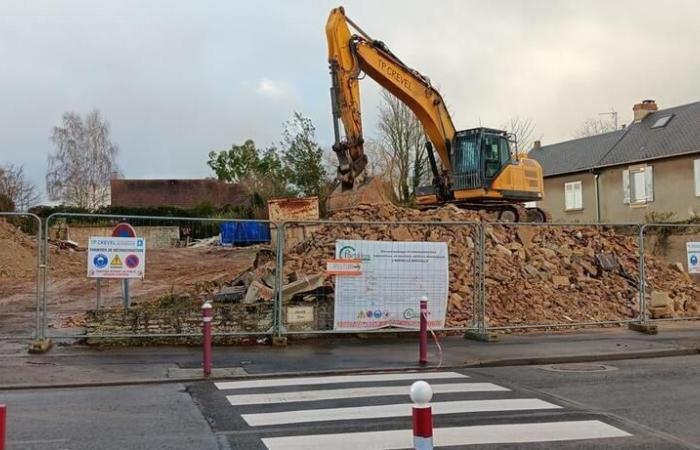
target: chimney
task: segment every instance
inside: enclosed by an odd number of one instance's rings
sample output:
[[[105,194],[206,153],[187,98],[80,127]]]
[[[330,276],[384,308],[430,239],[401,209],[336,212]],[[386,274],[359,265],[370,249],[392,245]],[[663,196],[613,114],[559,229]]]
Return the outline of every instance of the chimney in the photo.
[[[634,119],[634,123],[638,123],[642,121],[647,115],[652,113],[658,110],[657,104],[654,100],[648,99],[641,101],[643,102],[634,105],[633,109]]]
[[[541,142],[541,140],[536,140],[533,142],[533,146],[532,149],[534,150],[538,150],[542,147]]]

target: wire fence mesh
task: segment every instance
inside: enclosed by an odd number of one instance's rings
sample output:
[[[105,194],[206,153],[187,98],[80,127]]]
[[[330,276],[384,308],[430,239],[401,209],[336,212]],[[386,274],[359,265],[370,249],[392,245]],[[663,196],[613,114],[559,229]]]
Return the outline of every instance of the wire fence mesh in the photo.
[[[36,215],[27,213],[0,213],[0,293],[0,339],[28,339],[36,336],[36,332],[39,328],[39,301],[41,265],[41,220]]]
[[[249,283],[244,276],[260,265],[275,260],[275,246],[270,244],[272,224],[262,221],[246,221],[225,219],[66,214],[54,214],[47,219],[46,234],[46,266],[44,326],[48,337],[84,337],[199,336],[201,332],[201,305],[206,299],[214,302],[214,329],[218,335],[253,335],[270,333],[273,325],[272,285],[267,288],[269,294],[264,302],[245,302]],[[128,223],[145,242],[145,272],[142,278],[133,279],[97,278],[88,276],[88,241],[93,237],[110,237],[117,224]]]

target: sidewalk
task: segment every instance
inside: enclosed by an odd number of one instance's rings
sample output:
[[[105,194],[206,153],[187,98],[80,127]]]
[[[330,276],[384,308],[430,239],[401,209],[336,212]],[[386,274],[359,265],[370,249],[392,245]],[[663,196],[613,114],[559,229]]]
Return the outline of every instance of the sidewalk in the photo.
[[[468,340],[458,336],[442,338],[443,359],[442,367],[470,367],[504,365],[546,364],[700,354],[700,326],[693,322],[660,325],[658,335],[651,336],[624,329],[604,329],[542,334],[503,335],[498,342],[487,343]],[[81,346],[57,345],[45,355],[30,355],[25,352],[26,343],[0,343],[0,389],[58,386],[72,386],[182,381],[201,379],[201,349],[197,347],[96,348]],[[417,369],[417,339],[413,337],[377,337],[364,338],[320,338],[292,342],[285,348],[267,345],[214,348],[214,376],[223,378],[337,372]],[[428,368],[435,368],[440,360],[431,337]]]

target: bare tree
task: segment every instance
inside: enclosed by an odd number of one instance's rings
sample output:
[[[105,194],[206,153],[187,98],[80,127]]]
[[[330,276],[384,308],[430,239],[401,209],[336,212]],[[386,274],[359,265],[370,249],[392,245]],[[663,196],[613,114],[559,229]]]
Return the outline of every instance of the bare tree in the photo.
[[[10,164],[4,166],[0,166],[0,194],[10,199],[18,211],[25,211],[39,202],[39,196],[36,186],[25,178],[23,166],[17,166]]]
[[[587,118],[582,124],[576,132],[575,137],[579,138],[597,135],[615,130],[615,123],[611,120],[605,120],[598,118],[599,119],[591,118]]]
[[[82,119],[80,115],[69,112],[63,114],[61,126],[54,127],[51,139],[57,150],[48,156],[48,169],[46,177],[47,190],[50,199],[67,204],[89,209],[94,209],[108,203],[110,199],[110,178],[112,173],[117,171],[115,159],[119,148],[109,139],[110,128],[108,122],[103,120],[98,110],[93,110]]]
[[[379,137],[376,143],[377,148],[371,150],[383,156],[379,163],[385,170],[385,176],[391,183],[400,202],[406,204],[410,203],[414,200],[417,187],[428,180],[430,175],[425,147],[425,138],[422,126],[416,117],[408,107],[387,91],[382,91],[382,102],[379,107]]]
[[[534,140],[535,126],[531,119],[529,118],[518,116],[514,116],[508,120],[505,124],[502,125],[502,129],[515,136],[517,144],[517,152],[527,152],[532,149]]]

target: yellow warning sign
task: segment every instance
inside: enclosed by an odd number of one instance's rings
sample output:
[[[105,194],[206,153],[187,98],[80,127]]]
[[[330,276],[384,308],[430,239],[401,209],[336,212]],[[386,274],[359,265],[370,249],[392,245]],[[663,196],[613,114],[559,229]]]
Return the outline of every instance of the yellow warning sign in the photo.
[[[120,267],[122,266],[122,262],[119,256],[120,255],[115,255],[110,264],[111,266],[116,267]]]

